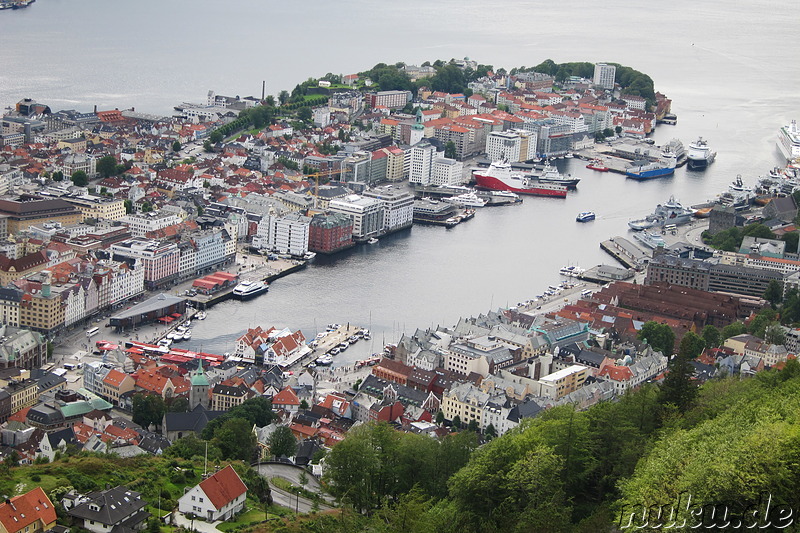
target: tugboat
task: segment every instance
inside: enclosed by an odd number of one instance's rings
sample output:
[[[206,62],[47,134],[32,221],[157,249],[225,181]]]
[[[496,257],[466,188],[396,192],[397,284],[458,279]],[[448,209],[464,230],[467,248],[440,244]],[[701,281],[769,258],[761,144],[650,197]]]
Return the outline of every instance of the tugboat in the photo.
[[[603,164],[602,160],[598,159],[593,159],[586,167],[586,168],[602,172],[608,172],[609,168]]]

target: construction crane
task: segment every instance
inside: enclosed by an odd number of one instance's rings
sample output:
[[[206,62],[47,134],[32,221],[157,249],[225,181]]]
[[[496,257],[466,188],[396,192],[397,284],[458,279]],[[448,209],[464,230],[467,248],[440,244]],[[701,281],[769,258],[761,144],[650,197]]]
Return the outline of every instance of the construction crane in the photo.
[[[301,177],[306,178],[314,178],[315,182],[314,193],[313,191],[314,201],[314,208],[317,208],[319,185],[319,181],[320,177],[329,177],[340,174],[348,169],[343,168],[339,168],[310,174],[305,174]]]

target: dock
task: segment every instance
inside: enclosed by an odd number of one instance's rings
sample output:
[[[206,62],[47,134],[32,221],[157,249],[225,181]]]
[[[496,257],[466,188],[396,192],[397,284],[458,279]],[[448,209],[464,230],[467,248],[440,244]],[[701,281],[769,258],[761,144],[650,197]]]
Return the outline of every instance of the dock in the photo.
[[[601,242],[600,247],[620,263],[627,268],[638,270],[642,270],[651,257],[624,237],[618,236]]]
[[[593,283],[604,284],[616,281],[622,281],[630,279],[635,276],[636,270],[629,268],[621,268],[609,265],[598,265],[588,269],[578,276],[579,279]]]
[[[317,346],[313,348],[312,357],[303,362],[303,366],[307,366],[321,356],[343,343],[347,343],[350,338],[363,329],[363,328],[355,325],[348,324],[344,325],[340,325],[332,331],[327,332],[325,336],[313,342],[317,342]]]

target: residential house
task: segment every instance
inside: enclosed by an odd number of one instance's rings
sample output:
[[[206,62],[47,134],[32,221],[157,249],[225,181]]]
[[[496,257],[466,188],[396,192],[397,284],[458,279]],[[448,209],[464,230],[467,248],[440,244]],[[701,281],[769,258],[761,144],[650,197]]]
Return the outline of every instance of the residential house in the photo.
[[[203,481],[186,492],[178,501],[178,511],[184,514],[192,513],[211,522],[222,520],[227,520],[243,509],[247,492],[247,488],[232,466],[229,465]]]
[[[0,506],[0,533],[39,533],[51,530],[56,524],[56,512],[52,503],[41,487],[37,487],[27,493],[7,499]]]
[[[145,509],[149,502],[142,500],[138,492],[132,491],[122,486],[88,494],[85,498],[81,498],[76,501],[77,504],[66,512],[84,528],[94,533],[104,533],[126,531],[136,531],[144,528],[147,520],[151,515]]]

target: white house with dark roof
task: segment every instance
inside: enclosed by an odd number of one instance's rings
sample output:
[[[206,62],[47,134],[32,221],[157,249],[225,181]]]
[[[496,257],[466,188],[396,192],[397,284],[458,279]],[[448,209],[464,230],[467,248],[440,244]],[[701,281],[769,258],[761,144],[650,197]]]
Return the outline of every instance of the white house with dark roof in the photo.
[[[90,493],[84,498],[79,498],[75,500],[76,505],[67,511],[70,516],[77,520],[82,527],[94,533],[102,533],[117,532],[143,529],[147,520],[151,515],[145,509],[149,502],[142,500],[138,492],[132,491],[123,486],[120,486],[103,491]]]

